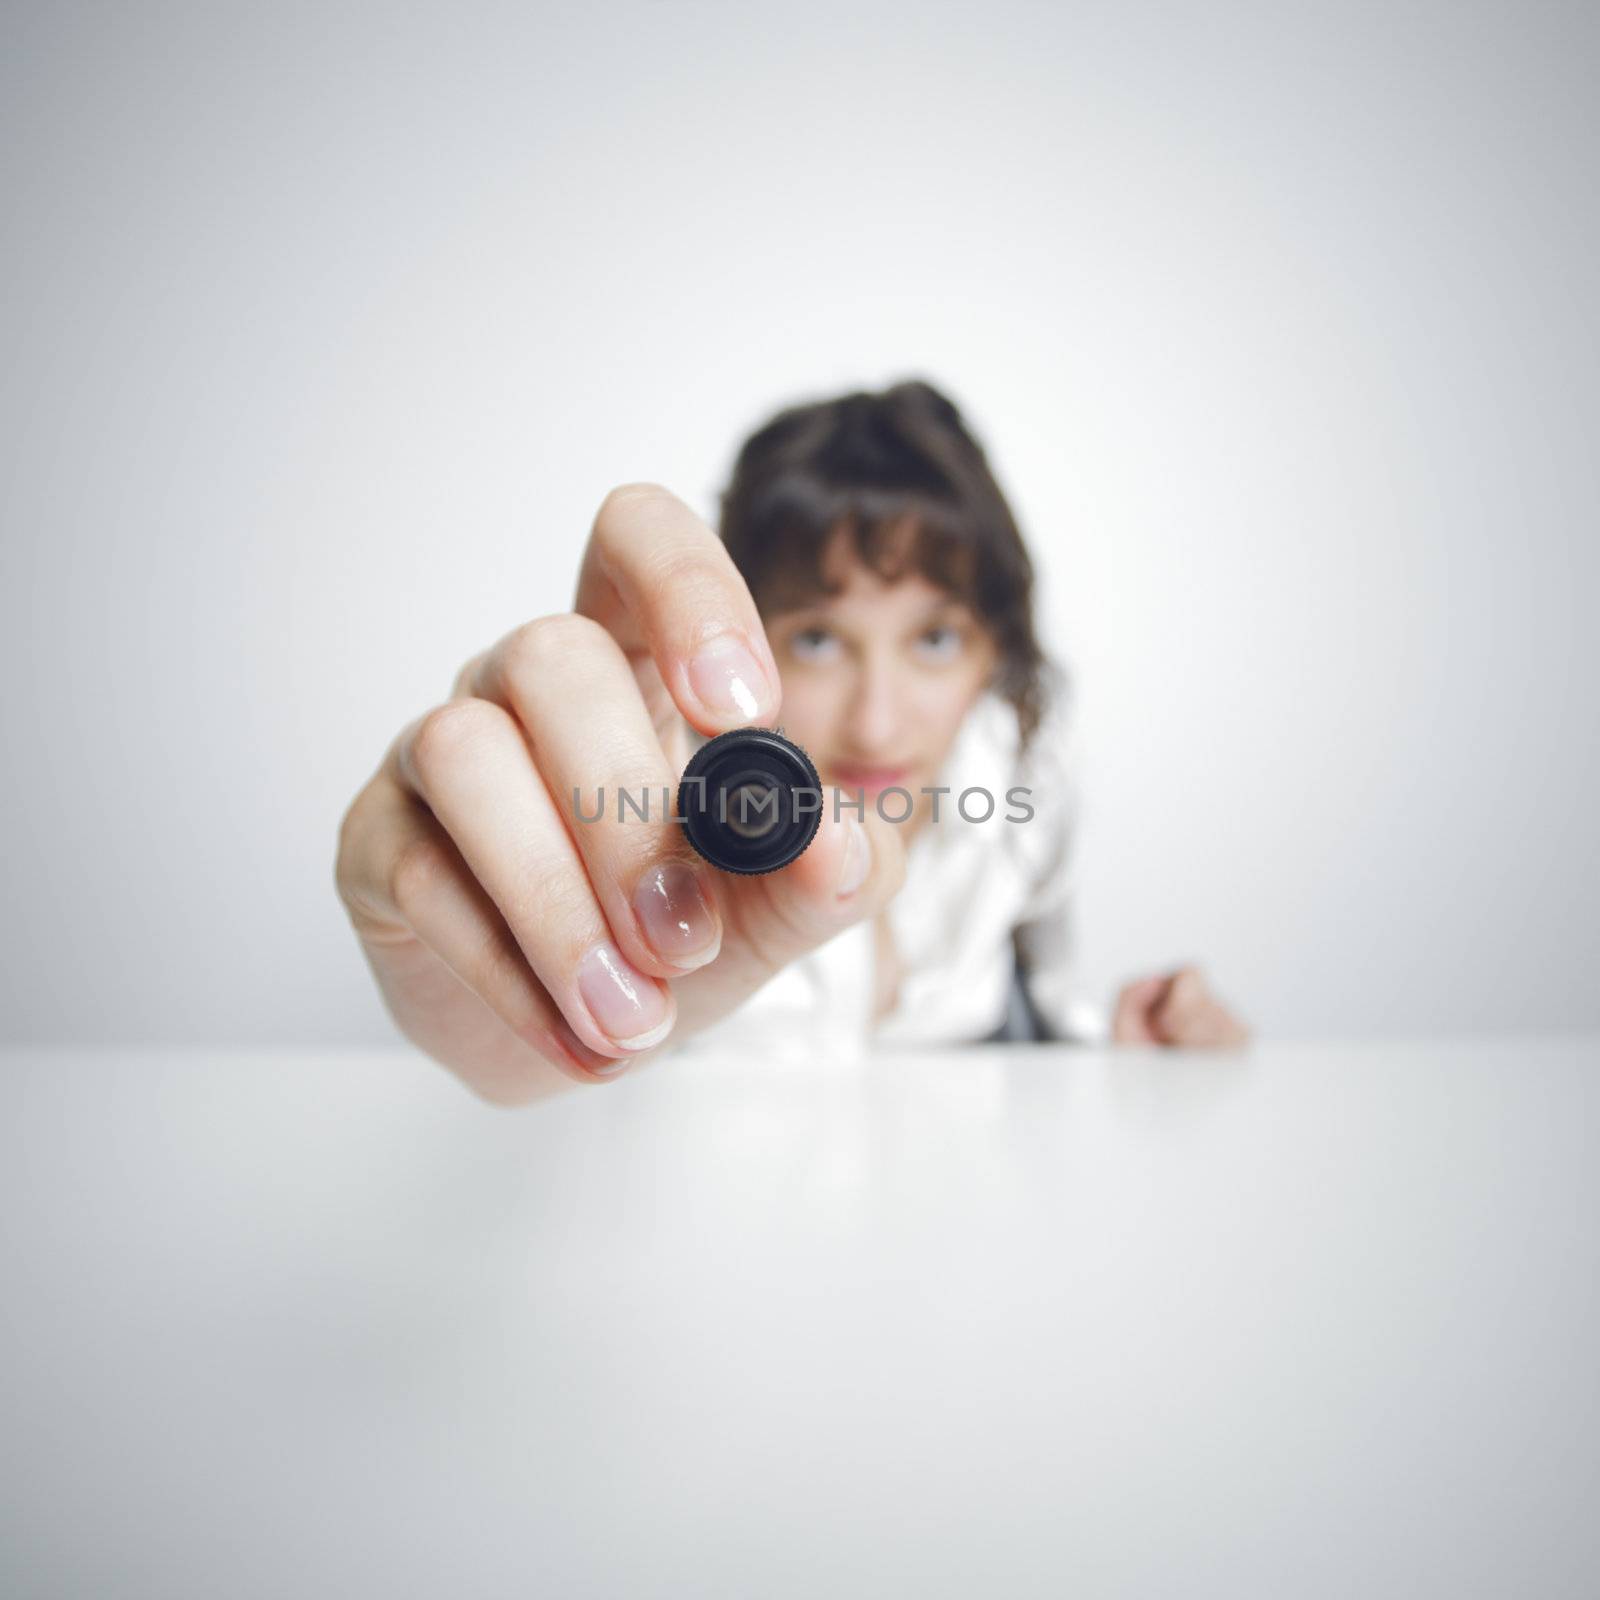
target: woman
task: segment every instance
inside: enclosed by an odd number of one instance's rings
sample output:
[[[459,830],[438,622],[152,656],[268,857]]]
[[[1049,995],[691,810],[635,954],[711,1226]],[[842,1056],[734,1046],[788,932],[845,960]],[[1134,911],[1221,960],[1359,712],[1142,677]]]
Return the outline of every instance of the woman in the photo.
[[[954,405],[924,383],[788,409],[745,442],[724,502],[721,540],[663,487],[627,484],[606,496],[583,557],[573,611],[527,622],[463,666],[449,699],[406,725],[343,818],[336,870],[338,890],[391,1012],[406,1035],[494,1103],[522,1103],[574,1081],[604,1081],[672,1042],[786,1035],[819,1049],[860,1042],[1070,1036],[1086,1031],[1069,995],[1065,940],[1072,803],[1065,686],[1034,638],[1031,564],[1003,495]],[[721,875],[696,858],[663,808],[580,823],[596,792],[669,790],[698,740],[747,724],[780,725],[856,805],[825,805],[815,841],[791,866],[760,878]],[[1144,978],[1122,989],[1110,1032],[1118,1042],[1236,1045],[1245,1031],[1189,968]]]

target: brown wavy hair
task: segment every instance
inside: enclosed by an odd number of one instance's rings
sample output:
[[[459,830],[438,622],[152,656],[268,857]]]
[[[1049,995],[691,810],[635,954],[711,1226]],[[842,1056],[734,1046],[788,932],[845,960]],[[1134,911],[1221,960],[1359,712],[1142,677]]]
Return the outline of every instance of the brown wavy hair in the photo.
[[[914,570],[970,605],[996,641],[999,662],[993,688],[1016,709],[1024,749],[1041,721],[1054,669],[1037,642],[1034,623],[1034,569],[1020,529],[976,439],[953,402],[927,382],[910,379],[878,392],[859,391],[782,410],[743,443],[721,503],[720,534],[762,612],[770,615],[839,589],[824,577],[824,557],[835,534],[844,533],[863,562],[888,581]]]

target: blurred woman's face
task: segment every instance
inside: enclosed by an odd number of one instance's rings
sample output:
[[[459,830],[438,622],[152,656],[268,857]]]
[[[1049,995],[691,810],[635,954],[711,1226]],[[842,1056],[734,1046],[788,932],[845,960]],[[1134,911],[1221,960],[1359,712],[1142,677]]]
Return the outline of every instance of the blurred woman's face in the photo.
[[[991,679],[998,658],[992,637],[972,610],[957,597],[914,572],[887,582],[854,554],[837,545],[830,553],[830,576],[843,576],[843,589],[797,608],[767,616],[764,623],[783,680],[780,726],[811,755],[824,781],[852,793],[864,789],[869,805],[880,791],[897,785],[914,796],[913,831],[926,819],[930,802],[921,787],[934,785],[963,721]],[[895,795],[885,805],[886,814],[898,815],[906,803]]]

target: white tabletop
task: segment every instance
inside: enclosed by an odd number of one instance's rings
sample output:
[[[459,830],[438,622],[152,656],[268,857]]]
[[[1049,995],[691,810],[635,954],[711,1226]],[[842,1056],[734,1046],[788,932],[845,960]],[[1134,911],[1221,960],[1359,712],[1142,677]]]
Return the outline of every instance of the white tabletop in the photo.
[[[1547,1040],[1381,1047],[1261,1045],[1239,1059],[1008,1047],[840,1062],[682,1060],[521,1113],[483,1108],[418,1055],[22,1052],[0,1056],[4,1317],[0,1332],[0,1593],[22,1596],[461,1596],[1592,1595],[1600,1590],[1597,1259],[1600,1255],[1600,1042]]]

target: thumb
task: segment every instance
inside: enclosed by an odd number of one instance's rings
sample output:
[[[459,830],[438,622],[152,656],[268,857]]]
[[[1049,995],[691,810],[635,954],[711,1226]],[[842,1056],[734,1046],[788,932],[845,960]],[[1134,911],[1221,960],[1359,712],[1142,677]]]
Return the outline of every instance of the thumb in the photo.
[[[1120,1044],[1157,1044],[1163,1042],[1156,1026],[1156,1017],[1165,1002],[1173,980],[1171,975],[1158,974],[1129,983],[1120,991],[1115,1008],[1111,1032],[1112,1042]]]
[[[861,818],[848,808],[835,808],[830,797],[825,802],[818,831],[810,846],[789,866],[767,875],[724,879],[722,900],[725,934],[718,966],[729,979],[741,968],[753,987],[845,929],[882,911],[900,888],[905,878],[905,848],[902,826],[886,821],[869,806]]]

